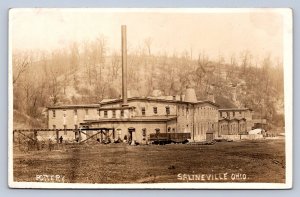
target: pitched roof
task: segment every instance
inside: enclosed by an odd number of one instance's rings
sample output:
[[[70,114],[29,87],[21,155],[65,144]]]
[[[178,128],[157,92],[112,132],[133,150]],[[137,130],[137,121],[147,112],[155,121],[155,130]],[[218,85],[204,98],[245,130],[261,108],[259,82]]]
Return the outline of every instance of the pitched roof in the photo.
[[[214,105],[218,107],[218,106],[220,106],[215,103],[210,101],[204,101],[190,102],[178,100],[174,100],[161,98],[149,97],[132,97],[127,99],[129,100],[127,101],[152,101],[157,102],[174,103],[191,104],[195,104],[208,103],[212,105]],[[102,105],[117,103],[121,103],[122,101],[122,99],[112,99],[108,100],[103,100],[99,103]]]

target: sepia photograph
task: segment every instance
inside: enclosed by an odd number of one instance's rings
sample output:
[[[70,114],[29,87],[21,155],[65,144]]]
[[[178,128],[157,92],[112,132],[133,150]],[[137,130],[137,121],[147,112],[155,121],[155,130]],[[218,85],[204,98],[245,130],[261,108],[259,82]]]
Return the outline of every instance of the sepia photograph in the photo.
[[[283,8],[226,8],[186,9],[128,8],[124,9],[84,8],[12,8],[9,13],[9,167],[9,186],[13,188],[78,188],[95,189],[99,188],[134,189],[286,189],[292,186],[292,10]]]

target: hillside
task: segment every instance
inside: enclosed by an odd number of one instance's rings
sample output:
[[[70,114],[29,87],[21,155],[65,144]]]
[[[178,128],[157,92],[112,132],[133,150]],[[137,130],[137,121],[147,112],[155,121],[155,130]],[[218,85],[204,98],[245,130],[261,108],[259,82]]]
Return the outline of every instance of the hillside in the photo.
[[[215,100],[221,108],[242,107],[247,107],[260,112],[261,116],[270,120],[283,112],[283,67],[279,63],[275,65],[270,56],[265,58],[254,66],[244,55],[240,61],[232,60],[229,64],[223,61],[212,61],[207,57],[201,57],[197,60],[192,59],[189,55],[154,55],[141,52],[128,53],[128,88],[131,96],[150,96],[153,90],[157,89],[161,91],[163,95],[176,95],[183,94],[187,86],[194,87],[198,100]],[[121,94],[121,56],[117,53],[107,54],[101,44],[95,48],[95,42],[81,49],[75,47],[65,50],[55,51],[50,54],[44,53],[36,53],[34,58],[39,60],[24,59],[24,54],[17,53],[13,54],[14,78],[18,80],[14,84],[14,109],[20,113],[35,119],[42,119],[43,109],[49,105],[96,103],[106,98],[119,98]],[[24,67],[19,63],[28,60],[28,66]]]

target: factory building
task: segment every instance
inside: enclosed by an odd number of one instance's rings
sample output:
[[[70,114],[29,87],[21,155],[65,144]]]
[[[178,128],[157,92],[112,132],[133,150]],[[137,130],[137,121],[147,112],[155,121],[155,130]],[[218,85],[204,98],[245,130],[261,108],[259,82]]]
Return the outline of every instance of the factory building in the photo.
[[[190,133],[192,141],[204,141],[222,137],[222,135],[232,135],[245,134],[252,129],[252,111],[246,108],[240,109],[219,109],[218,105],[210,101],[196,101],[195,92],[192,88],[188,88],[185,96],[163,97],[133,97],[127,99],[127,105],[123,105],[123,99],[105,99],[98,104],[82,105],[71,105],[48,107],[48,127],[51,129],[74,129],[74,132],[60,131],[59,136],[62,136],[65,140],[74,141],[77,135],[76,131],[80,128],[86,127],[91,128],[111,128],[113,131],[110,136],[113,141],[119,139],[123,140],[127,138],[140,143],[148,143],[150,134],[153,133]],[[93,135],[96,131],[88,131],[88,136]],[[51,137],[55,140],[56,134],[54,130]],[[83,141],[87,136],[82,136]],[[100,134],[95,138],[100,138]]]
[[[247,109],[220,109],[217,104],[211,101],[198,101],[195,91],[192,87],[187,87],[184,95],[164,96],[160,95],[158,90],[154,90],[152,96],[146,97],[128,97],[127,88],[127,61],[126,26],[122,26],[122,99],[103,99],[99,104],[54,106],[48,107],[48,125],[49,129],[74,129],[74,132],[66,131],[54,131],[47,136],[43,136],[54,140],[61,136],[65,140],[69,141],[89,139],[91,137],[102,140],[103,136],[101,128],[105,130],[105,137],[114,140],[125,140],[142,144],[148,144],[151,134],[168,133],[182,134],[183,133],[189,133],[192,141],[200,141],[211,140],[215,138],[219,138],[223,135],[234,134],[244,132],[249,129],[251,116],[251,111]],[[80,129],[87,128],[92,129],[81,135]],[[97,129],[101,131],[100,134]]]
[[[60,135],[66,140],[74,140],[76,137],[76,130],[83,127],[94,128],[112,128],[114,132],[111,137],[118,139],[130,138],[140,143],[148,143],[150,133],[191,133],[191,140],[199,141],[217,137],[218,123],[218,105],[209,101],[197,101],[194,89],[188,88],[184,96],[164,97],[133,97],[127,99],[127,103],[125,106],[122,99],[104,100],[98,104],[86,105],[76,105],[54,106],[48,108],[48,127],[52,129],[74,129],[74,133],[61,131]],[[90,131],[89,135],[91,135],[97,131]],[[53,139],[57,135],[53,131]]]

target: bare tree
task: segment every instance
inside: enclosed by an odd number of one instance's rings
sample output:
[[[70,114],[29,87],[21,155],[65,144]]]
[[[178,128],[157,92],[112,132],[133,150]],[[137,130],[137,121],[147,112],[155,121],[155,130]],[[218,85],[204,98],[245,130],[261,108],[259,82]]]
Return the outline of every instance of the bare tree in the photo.
[[[249,50],[244,50],[246,51],[241,52],[241,57],[240,55],[241,59],[242,73],[244,76],[246,73],[247,66],[248,68],[251,64],[252,59],[252,55]]]
[[[29,66],[32,61],[32,60],[28,53],[20,52],[13,52],[12,62],[13,70],[13,85],[18,81],[21,76],[21,75],[25,73]]]
[[[77,70],[77,67],[78,69],[80,63],[80,59],[79,46],[77,42],[72,42],[74,43],[71,43],[69,47],[70,51],[70,58],[69,56],[70,65],[71,69],[76,70]]]
[[[112,73],[112,77],[113,79],[117,77],[120,69],[121,67],[120,55],[116,52],[113,52],[111,57]]]
[[[51,70],[50,73],[49,79],[49,83],[47,84],[49,84],[48,88],[49,86],[50,101],[52,105],[55,105],[59,103],[59,98],[61,85],[59,81],[58,82],[58,77],[56,76],[59,74],[55,71]]]

